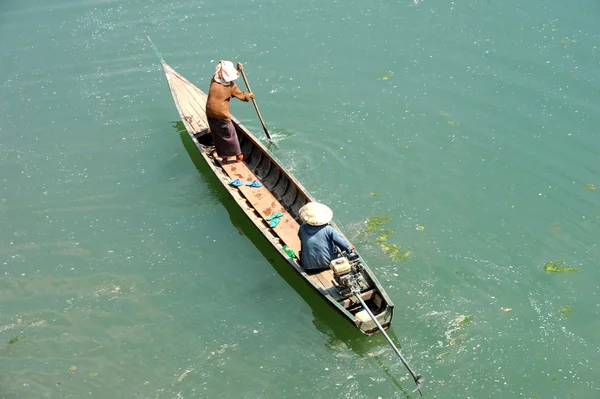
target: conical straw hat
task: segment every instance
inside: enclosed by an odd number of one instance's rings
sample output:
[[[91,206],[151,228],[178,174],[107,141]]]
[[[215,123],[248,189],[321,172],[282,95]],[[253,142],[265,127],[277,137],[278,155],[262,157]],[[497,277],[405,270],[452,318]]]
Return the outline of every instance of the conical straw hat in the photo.
[[[309,202],[302,207],[299,211],[300,218],[302,222],[313,226],[319,226],[324,225],[330,222],[333,216],[332,210],[327,206],[323,204],[316,202]]]

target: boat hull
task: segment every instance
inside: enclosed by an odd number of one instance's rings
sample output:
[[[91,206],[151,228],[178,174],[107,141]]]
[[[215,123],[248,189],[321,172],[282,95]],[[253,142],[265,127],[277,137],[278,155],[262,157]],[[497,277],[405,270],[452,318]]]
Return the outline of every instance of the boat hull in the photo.
[[[210,142],[210,135],[205,110],[207,95],[162,60],[162,66],[166,76],[172,96],[182,121],[188,134],[198,151],[224,188],[271,245],[288,264],[344,317],[364,334],[371,335],[379,331],[374,322],[357,316],[361,309],[358,299],[347,292],[343,293],[336,281],[331,270],[308,274],[300,265],[297,258],[291,257],[283,247],[291,249],[296,255],[300,249],[300,242],[297,234],[300,223],[298,214],[301,206],[315,200],[302,185],[283,167],[260,141],[236,119],[232,118],[244,157],[244,162],[238,163],[223,162],[214,156],[214,149]],[[357,263],[361,278],[361,296],[382,326],[387,329],[393,319],[394,305],[362,258],[358,257]],[[238,179],[244,182],[259,181],[263,184],[258,188],[243,185],[239,187],[232,186],[228,181]],[[276,212],[284,213],[278,225],[272,228],[266,218]],[[333,227],[343,235],[339,228],[332,222]]]

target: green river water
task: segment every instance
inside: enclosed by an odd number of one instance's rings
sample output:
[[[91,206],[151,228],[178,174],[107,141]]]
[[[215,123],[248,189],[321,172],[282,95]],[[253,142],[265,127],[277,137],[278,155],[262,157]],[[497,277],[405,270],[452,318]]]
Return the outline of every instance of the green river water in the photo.
[[[0,15],[0,398],[417,398],[413,383],[382,336],[363,337],[316,295],[267,244],[211,174],[175,122],[179,118],[157,58],[146,38],[149,34],[169,64],[205,91],[218,59],[244,62],[249,80],[277,146],[271,151],[317,199],[333,207],[336,222],[364,256],[397,307],[390,333],[413,368],[425,377],[425,398],[529,398],[534,399],[600,398],[600,273],[598,268],[600,232],[600,3],[596,0],[476,1],[315,1],[1,0]],[[373,235],[364,235],[366,219],[389,215],[387,244],[397,245],[408,258],[394,260]],[[235,101],[231,112],[264,141],[263,131],[251,105]],[[560,260],[577,271],[562,273],[545,272],[544,264]]]

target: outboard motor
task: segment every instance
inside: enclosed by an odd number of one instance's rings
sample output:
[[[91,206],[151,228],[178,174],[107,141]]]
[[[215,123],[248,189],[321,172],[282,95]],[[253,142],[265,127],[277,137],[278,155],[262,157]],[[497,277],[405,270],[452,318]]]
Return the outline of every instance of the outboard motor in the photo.
[[[331,261],[330,266],[333,272],[334,277],[336,281],[341,287],[347,288],[351,287],[350,280],[352,277],[352,270],[351,266],[346,257],[341,257]]]
[[[362,277],[360,272],[361,268],[358,254],[354,252],[349,254],[343,253],[343,255],[336,259],[330,262],[330,267],[333,273],[337,287],[342,297],[345,297],[351,295],[352,287],[355,287],[360,284]]]

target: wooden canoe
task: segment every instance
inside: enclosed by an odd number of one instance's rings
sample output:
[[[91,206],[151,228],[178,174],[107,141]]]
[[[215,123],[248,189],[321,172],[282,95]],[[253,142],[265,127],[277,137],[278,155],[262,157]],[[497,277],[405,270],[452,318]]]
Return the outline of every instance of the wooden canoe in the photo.
[[[270,243],[295,271],[347,319],[364,334],[371,335],[379,331],[372,319],[365,320],[360,303],[357,298],[342,291],[334,279],[333,272],[329,270],[308,274],[301,266],[296,258],[291,258],[282,247],[286,245],[298,255],[301,243],[298,237],[299,223],[298,211],[305,203],[315,200],[298,181],[282,166],[259,140],[235,118],[232,118],[244,157],[244,161],[239,163],[224,163],[212,156],[214,148],[210,143],[210,133],[205,112],[207,95],[178,73],[165,62],[161,61],[172,96],[182,121],[191,139],[205,161],[234,200]],[[383,327],[387,329],[393,317],[393,304],[381,285],[361,257],[354,261],[360,264],[362,283],[361,296],[369,308]],[[261,181],[262,187],[251,187],[244,185],[237,187],[230,185],[228,181],[238,179],[244,182]],[[277,225],[271,229],[266,218],[276,212],[285,213]],[[343,235],[333,222],[333,227]]]

